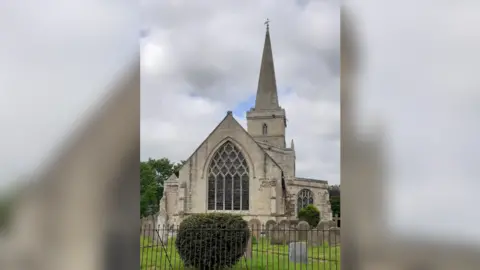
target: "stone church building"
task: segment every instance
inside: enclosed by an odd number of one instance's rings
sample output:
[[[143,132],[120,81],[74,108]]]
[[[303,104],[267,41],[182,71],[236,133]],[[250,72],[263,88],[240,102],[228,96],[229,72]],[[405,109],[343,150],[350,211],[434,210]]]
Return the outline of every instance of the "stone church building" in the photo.
[[[298,210],[309,204],[313,204],[321,211],[321,220],[332,220],[332,215],[328,191],[328,181],[296,177],[295,165],[296,155],[293,139],[287,147],[285,135],[287,126],[286,111],[279,105],[272,50],[268,25],[267,27],[255,104],[246,114],[247,122],[247,131],[234,118],[230,110],[224,118],[187,160],[177,176],[173,174],[164,184],[164,193],[160,205],[160,211],[157,222],[157,226],[170,225],[178,225],[184,217],[195,213],[224,212],[240,214],[252,224],[265,224],[270,221],[279,222],[286,219],[296,219]]]

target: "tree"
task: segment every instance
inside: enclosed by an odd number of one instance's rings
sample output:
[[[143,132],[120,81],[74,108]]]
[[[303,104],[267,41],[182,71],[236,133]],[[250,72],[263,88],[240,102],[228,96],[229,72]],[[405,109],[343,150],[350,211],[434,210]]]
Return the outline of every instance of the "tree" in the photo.
[[[337,215],[340,216],[340,186],[338,185],[333,185],[328,188],[331,206],[332,212],[333,215]]]
[[[185,162],[184,160],[179,163],[171,162],[168,158],[154,159],[150,158],[146,161],[141,161],[140,172],[141,191],[140,209],[141,217],[149,216],[158,213],[159,207],[159,203],[163,195],[164,182],[173,174],[178,175],[179,171]]]
[[[157,184],[155,180],[156,175],[153,169],[149,164],[145,162],[141,162],[140,167],[140,196],[141,194],[140,203],[140,209],[141,217],[145,217],[157,212],[158,211],[157,196],[158,189]]]
[[[312,227],[316,227],[318,224],[320,220],[320,212],[314,205],[310,204],[303,208],[299,211],[298,216],[299,220],[305,221]]]

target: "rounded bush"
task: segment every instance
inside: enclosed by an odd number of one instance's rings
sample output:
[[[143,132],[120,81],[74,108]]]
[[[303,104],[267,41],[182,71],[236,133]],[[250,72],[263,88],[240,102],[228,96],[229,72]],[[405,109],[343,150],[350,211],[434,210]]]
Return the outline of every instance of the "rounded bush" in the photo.
[[[305,221],[312,227],[316,227],[318,224],[320,220],[320,211],[313,205],[307,205],[307,206],[303,208],[299,211],[298,216],[299,220],[301,220]]]
[[[175,244],[179,254],[186,267],[193,267],[199,269],[221,269],[233,266],[241,259],[246,250],[250,233],[247,222],[241,216],[221,213],[209,213],[207,214],[196,214],[188,217],[180,224]]]

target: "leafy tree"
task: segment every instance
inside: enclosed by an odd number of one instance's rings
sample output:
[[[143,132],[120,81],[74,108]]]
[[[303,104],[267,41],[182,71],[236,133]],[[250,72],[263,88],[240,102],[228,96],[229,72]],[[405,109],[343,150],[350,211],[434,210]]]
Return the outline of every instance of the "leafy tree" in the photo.
[[[157,185],[155,178],[156,176],[154,171],[150,165],[145,162],[141,162],[140,167],[140,191],[141,195],[140,202],[140,209],[141,217],[148,216],[158,211],[157,194],[158,190]]]
[[[332,212],[333,215],[338,214],[336,215],[340,216],[340,186],[338,185],[333,185],[328,188],[331,206]]]
[[[330,200],[332,212],[333,215],[336,215],[340,216],[340,198],[339,196],[337,197],[331,197]]]
[[[303,208],[299,211],[298,216],[299,220],[301,220],[305,221],[312,227],[313,227],[317,226],[320,220],[320,212],[314,205],[310,204]]]
[[[141,196],[140,207],[141,217],[144,217],[158,213],[159,207],[159,203],[163,195],[164,182],[173,174],[178,175],[180,169],[186,161],[182,161],[179,163],[171,162],[168,158],[154,159],[151,158],[146,161],[141,162],[140,170],[141,192]]]

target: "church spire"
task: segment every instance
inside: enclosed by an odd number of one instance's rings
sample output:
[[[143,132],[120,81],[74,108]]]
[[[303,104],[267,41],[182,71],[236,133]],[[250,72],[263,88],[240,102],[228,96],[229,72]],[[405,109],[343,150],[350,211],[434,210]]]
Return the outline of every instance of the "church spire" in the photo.
[[[270,38],[269,27],[269,22],[268,18],[265,23],[266,27],[266,33],[264,46],[261,65],[258,86],[257,90],[255,106],[255,110],[266,110],[279,109],[279,106],[274,67],[273,56]]]

